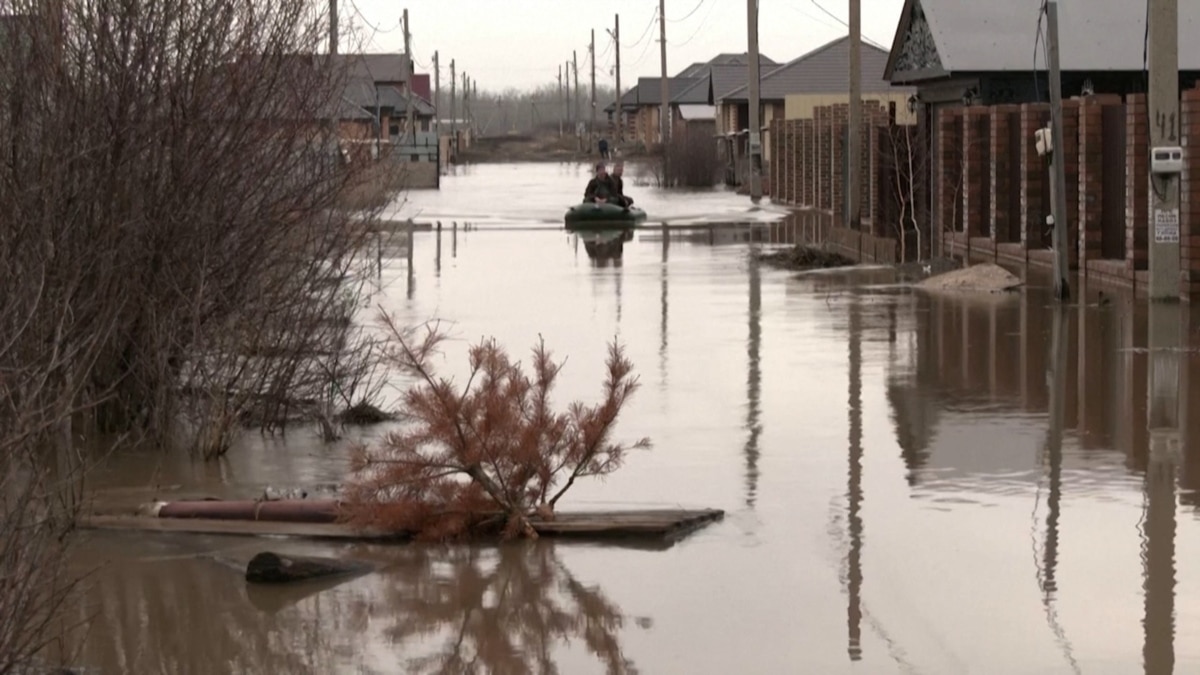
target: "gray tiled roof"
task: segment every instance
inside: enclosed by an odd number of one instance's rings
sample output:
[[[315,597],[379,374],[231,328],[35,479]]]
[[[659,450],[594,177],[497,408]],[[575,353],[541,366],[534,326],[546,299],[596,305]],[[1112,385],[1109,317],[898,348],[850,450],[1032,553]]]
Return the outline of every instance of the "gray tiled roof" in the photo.
[[[782,101],[788,94],[802,94],[841,93],[848,91],[849,58],[850,52],[848,37],[843,37],[826,44],[762,75],[760,90],[760,99]],[[882,78],[889,53],[865,42],[861,46],[862,90],[864,94],[900,91]],[[718,100],[748,101],[748,86],[743,84]]]
[[[697,85],[705,82],[707,78],[695,77],[697,78],[668,78],[668,94],[670,103],[707,103],[707,90]],[[637,86],[638,105],[661,105],[661,78],[639,78]]]
[[[1038,1],[1017,6],[1001,0],[906,0],[893,45],[893,52],[899,53],[914,4],[922,6],[943,68],[945,72],[1032,71],[1038,24]],[[1058,0],[1061,65],[1063,71],[1142,71],[1146,4],[1129,0]],[[1179,3],[1179,65],[1181,70],[1200,70],[1200,41],[1191,38],[1200,32],[1200,1],[1184,0]],[[1039,68],[1045,69],[1045,59],[1039,54]]]

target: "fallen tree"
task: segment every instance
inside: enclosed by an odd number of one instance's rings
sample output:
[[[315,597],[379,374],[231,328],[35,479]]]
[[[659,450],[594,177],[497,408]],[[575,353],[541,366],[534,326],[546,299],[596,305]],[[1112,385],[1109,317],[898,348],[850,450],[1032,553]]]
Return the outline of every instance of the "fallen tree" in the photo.
[[[377,446],[360,446],[355,450],[354,475],[348,490],[347,519],[360,524],[416,533],[425,538],[441,539],[493,529],[506,537],[537,537],[530,519],[552,519],[557,503],[580,478],[603,476],[620,467],[628,451],[650,447],[648,438],[626,445],[610,441],[619,413],[639,386],[621,346],[613,342],[609,348],[603,400],[591,407],[575,401],[562,413],[551,409],[551,394],[563,364],[554,362],[543,341],[532,350],[532,374],[528,374],[493,340],[485,340],[470,350],[468,382],[461,388],[433,371],[431,358],[444,338],[436,326],[402,330],[386,313],[381,318],[388,335],[387,359],[399,370],[415,377],[417,382],[404,393],[404,405],[413,422],[388,434]]]

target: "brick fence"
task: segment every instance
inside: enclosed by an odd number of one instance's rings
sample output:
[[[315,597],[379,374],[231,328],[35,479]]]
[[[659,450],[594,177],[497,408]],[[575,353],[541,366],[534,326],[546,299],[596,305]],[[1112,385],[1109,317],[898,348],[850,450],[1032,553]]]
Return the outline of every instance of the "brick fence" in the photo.
[[[1045,103],[944,108],[937,111],[935,144],[929,143],[926,125],[896,125],[891,110],[874,101],[865,101],[858,218],[850,217],[847,209],[846,104],[815,108],[811,119],[773,120],[771,128],[773,201],[802,208],[804,217],[827,243],[860,260],[898,262],[941,255],[1022,265],[1052,266],[1050,227],[1045,223],[1051,207],[1048,162],[1036,153],[1032,132],[1049,123],[1050,109]],[[1148,280],[1148,114],[1144,95],[1092,95],[1064,102],[1064,140],[1059,145],[1065,158],[1071,265],[1087,280],[1144,290]],[[1188,153],[1182,178],[1180,292],[1185,299],[1200,298],[1200,154]],[[1182,146],[1200,143],[1200,87],[1181,92]]]

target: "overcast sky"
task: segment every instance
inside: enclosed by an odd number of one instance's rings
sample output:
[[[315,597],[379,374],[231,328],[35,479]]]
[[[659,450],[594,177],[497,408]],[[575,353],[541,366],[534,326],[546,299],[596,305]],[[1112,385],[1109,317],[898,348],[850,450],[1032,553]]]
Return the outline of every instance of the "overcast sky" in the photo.
[[[660,71],[657,21],[657,0],[612,0],[608,2],[577,0],[416,0],[407,3],[390,0],[341,0],[342,22],[353,21],[368,52],[403,51],[403,34],[399,27],[402,11],[407,6],[412,26],[412,45],[419,72],[431,72],[433,51],[440,53],[443,84],[448,82],[450,60],[454,58],[459,75],[465,71],[475,79],[480,90],[500,90],[510,87],[525,88],[556,82],[559,64],[570,60],[574,49],[578,52],[580,82],[587,85],[589,75],[587,51],[591,28],[596,30],[597,82],[613,82],[610,72],[616,57],[606,29],[612,30],[615,14],[620,14],[621,32],[622,85],[627,88],[639,76],[658,76]],[[706,61],[721,52],[747,51],[747,3],[740,0],[666,0],[668,73],[673,75],[691,63]],[[846,33],[847,0],[760,0],[759,35],[760,52],[781,64]],[[863,40],[877,42],[889,49],[904,0],[861,0]],[[341,49],[349,49],[349,37]]]

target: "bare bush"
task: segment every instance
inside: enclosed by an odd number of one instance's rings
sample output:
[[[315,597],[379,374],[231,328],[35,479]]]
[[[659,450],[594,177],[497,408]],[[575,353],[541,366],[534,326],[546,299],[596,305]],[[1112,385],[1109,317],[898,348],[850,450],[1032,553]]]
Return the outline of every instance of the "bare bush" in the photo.
[[[443,338],[436,328],[426,327],[423,337],[414,330],[402,330],[385,314],[382,319],[389,333],[388,361],[418,380],[404,395],[405,410],[415,421],[407,428],[389,433],[377,448],[359,447],[355,456],[356,475],[349,490],[350,518],[357,522],[440,539],[475,531],[502,528],[505,536],[537,537],[530,519],[552,519],[556,504],[579,478],[605,475],[620,467],[627,451],[650,447],[647,438],[627,446],[609,441],[618,415],[639,385],[619,345],[610,345],[603,399],[594,407],[575,402],[560,414],[551,409],[551,394],[562,366],[553,362],[543,343],[533,349],[532,375],[527,374],[493,341],[485,341],[471,349],[469,378],[462,388],[435,374],[429,361]]]
[[[712,187],[717,181],[721,168],[715,143],[712,139],[701,134],[696,137],[686,133],[677,133],[668,141],[666,150],[667,156],[666,185],[670,187],[694,187],[705,188]]]
[[[0,320],[0,674],[23,668],[41,651],[72,586],[61,565],[78,506],[85,461],[74,444],[81,423],[125,433],[166,432],[182,413],[196,422],[195,447],[208,456],[228,449],[234,421],[256,406],[263,426],[276,425],[296,397],[327,398],[332,380],[354,377],[346,362],[355,351],[350,315],[362,296],[363,245],[375,211],[355,212],[351,197],[370,180],[389,182],[344,159],[337,136],[344,67],[316,53],[327,34],[319,10],[305,0],[55,0],[0,0]],[[372,210],[387,199],[364,199]]]
[[[888,144],[884,149],[882,160],[889,179],[886,193],[883,194],[882,216],[890,222],[896,233],[899,245],[901,262],[924,260],[925,243],[923,237],[929,232],[923,231],[919,218],[927,194],[929,179],[928,153],[923,149],[915,125],[897,125],[893,124],[879,130],[886,135]],[[908,248],[910,239],[915,239],[916,255],[911,258]]]

